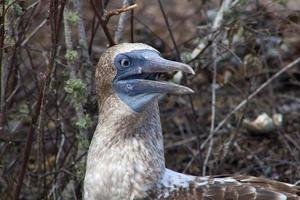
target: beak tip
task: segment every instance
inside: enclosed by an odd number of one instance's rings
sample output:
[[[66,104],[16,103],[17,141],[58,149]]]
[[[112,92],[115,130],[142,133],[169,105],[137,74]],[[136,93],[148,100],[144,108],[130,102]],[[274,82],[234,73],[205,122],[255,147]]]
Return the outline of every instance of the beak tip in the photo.
[[[187,70],[185,72],[189,73],[193,75],[195,75],[195,73],[191,66],[187,65],[186,63],[185,66]]]
[[[195,91],[188,87],[184,86],[181,87],[185,88],[179,93],[184,94],[191,94],[195,93]]]
[[[192,94],[196,92],[195,91],[189,88],[190,89],[189,92],[190,93]]]

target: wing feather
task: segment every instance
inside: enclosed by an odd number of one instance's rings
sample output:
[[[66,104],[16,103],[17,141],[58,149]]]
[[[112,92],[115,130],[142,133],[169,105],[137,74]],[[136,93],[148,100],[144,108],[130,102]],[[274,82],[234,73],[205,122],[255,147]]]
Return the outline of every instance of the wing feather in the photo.
[[[182,174],[171,171],[166,175],[166,179],[161,182],[169,184],[163,184],[151,192],[148,199],[169,200],[300,200],[300,187],[259,177],[243,176],[236,176],[228,177],[230,176],[214,177],[198,177],[186,176]]]

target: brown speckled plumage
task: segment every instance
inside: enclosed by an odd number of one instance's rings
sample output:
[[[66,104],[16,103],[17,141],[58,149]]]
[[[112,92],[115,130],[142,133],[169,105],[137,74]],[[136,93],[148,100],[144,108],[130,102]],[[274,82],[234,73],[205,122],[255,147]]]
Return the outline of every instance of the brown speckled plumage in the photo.
[[[165,197],[156,198],[158,193],[163,191],[156,190],[154,195],[148,198],[150,199],[171,200],[239,200],[280,200],[284,199],[291,200],[300,200],[299,196],[300,188],[292,185],[274,181],[268,179],[256,177],[248,176],[234,176],[230,177],[222,177],[222,179],[215,177],[208,177],[208,181],[205,184],[197,186],[197,182],[202,182],[198,180],[190,182],[189,186],[184,188],[179,188],[175,190]],[[221,182],[225,178],[230,178],[236,181]]]
[[[143,111],[139,113],[134,111],[121,101],[112,88],[112,81],[117,73],[114,64],[114,59],[117,54],[139,49],[154,49],[144,44],[131,44],[125,43],[109,48],[101,57],[96,69],[96,83],[99,102],[99,115],[98,124],[89,149],[84,186],[84,200],[91,200],[147,199],[174,200],[267,200],[300,200],[300,188],[289,184],[272,181],[267,179],[245,176],[221,177],[196,177],[177,173],[165,168],[163,141],[157,101],[156,99],[149,103]]]

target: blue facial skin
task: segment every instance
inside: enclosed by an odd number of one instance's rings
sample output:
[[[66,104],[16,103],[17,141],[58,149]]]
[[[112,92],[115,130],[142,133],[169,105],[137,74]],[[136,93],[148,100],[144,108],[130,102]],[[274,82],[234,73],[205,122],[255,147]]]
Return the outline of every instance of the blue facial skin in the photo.
[[[144,85],[141,80],[154,80],[156,74],[145,73],[141,73],[144,68],[151,65],[151,58],[159,57],[159,53],[153,50],[135,50],[130,52],[122,54],[117,55],[114,61],[117,73],[113,81],[113,88],[117,94],[119,98],[135,112],[139,112],[143,111],[144,107],[154,99],[160,95],[155,89],[148,85]]]

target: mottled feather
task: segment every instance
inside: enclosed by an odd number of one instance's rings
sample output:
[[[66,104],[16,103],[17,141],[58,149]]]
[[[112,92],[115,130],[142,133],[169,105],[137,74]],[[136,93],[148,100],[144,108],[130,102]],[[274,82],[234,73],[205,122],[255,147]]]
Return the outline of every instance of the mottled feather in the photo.
[[[283,183],[263,178],[259,178],[250,176],[237,176],[217,178],[218,177],[194,177],[194,179],[190,176],[185,177],[189,184],[185,184],[183,180],[180,185],[167,185],[154,189],[147,199],[172,200],[299,200],[300,187],[294,186],[290,184]],[[181,175],[182,179],[184,179],[184,175]],[[174,182],[178,184],[178,181],[174,181]],[[173,172],[175,177],[177,175]]]

